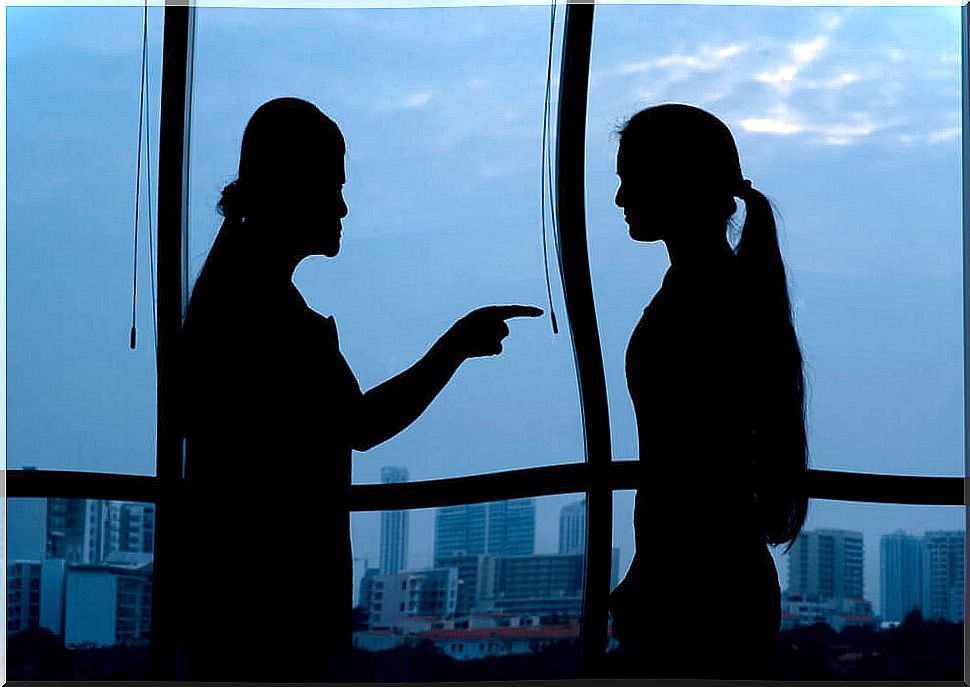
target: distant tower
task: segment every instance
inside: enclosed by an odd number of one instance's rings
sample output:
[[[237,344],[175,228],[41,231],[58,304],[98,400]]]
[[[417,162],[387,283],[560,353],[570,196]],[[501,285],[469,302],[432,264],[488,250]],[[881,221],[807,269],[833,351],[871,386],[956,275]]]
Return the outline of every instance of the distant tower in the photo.
[[[381,515],[380,549],[380,574],[393,574],[404,570],[407,564],[408,552],[408,518],[409,514],[407,510],[383,511]],[[381,467],[381,483],[400,483],[408,481],[408,469],[401,467]]]
[[[46,558],[66,559],[74,562],[91,560],[86,548],[86,532],[88,501],[84,499],[53,497],[47,500]]]
[[[560,510],[559,527],[559,553],[563,554],[568,553],[585,552],[586,538],[586,498],[582,500],[565,506]]]
[[[488,548],[486,552],[495,555],[526,555],[534,553],[535,526],[535,498],[522,498],[490,503],[488,505],[487,527],[488,535]]]
[[[446,507],[437,509],[435,520],[435,559],[462,554],[462,555],[491,554],[496,556],[507,555],[526,555],[534,553],[535,523],[535,498],[522,498],[488,503]]]
[[[961,530],[955,531],[927,531],[923,541],[923,576],[922,613],[928,619],[941,619],[956,623],[964,622],[964,575],[965,533]]]
[[[922,588],[922,557],[923,543],[921,538],[898,531],[891,534],[883,535],[880,542],[880,564],[881,614],[883,621],[902,621],[910,610],[922,608],[921,598]]]
[[[863,536],[861,532],[844,530],[820,529],[800,532],[790,553],[788,593],[814,595],[821,599],[843,600],[863,598]]]

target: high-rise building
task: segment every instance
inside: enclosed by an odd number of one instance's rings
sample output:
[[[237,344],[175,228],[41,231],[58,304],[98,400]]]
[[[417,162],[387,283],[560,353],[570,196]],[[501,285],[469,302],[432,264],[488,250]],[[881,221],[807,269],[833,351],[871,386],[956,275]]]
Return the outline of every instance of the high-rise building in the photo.
[[[7,626],[9,634],[32,628],[44,628],[56,634],[64,635],[63,615],[65,594],[66,561],[62,557],[39,560],[27,561],[23,560],[9,561],[7,565]],[[97,608],[97,613],[111,612],[113,605],[110,609]],[[87,612],[91,613],[90,605]]]
[[[66,644],[105,646],[120,644],[142,644],[150,640],[152,567],[146,554],[121,553],[110,555],[105,562],[89,564],[68,564],[65,584],[64,635]]]
[[[487,522],[488,504],[468,504],[470,505],[452,506],[437,509],[435,515],[435,559],[459,554],[472,555],[485,553],[487,548]]]
[[[458,594],[458,579],[457,570],[453,568],[434,568],[424,570],[402,572],[393,574],[372,576],[369,583],[368,626],[372,628],[393,628],[409,620],[432,617],[437,618],[452,617],[455,613]]]
[[[584,553],[566,554],[540,554],[487,557],[483,566],[479,586],[481,610],[509,613],[537,615],[557,615],[563,618],[569,617],[577,618],[581,615],[583,593],[584,565]]]
[[[787,593],[812,596],[822,600],[861,599],[864,595],[863,558],[863,533],[847,530],[819,529],[801,532],[790,552],[788,587]]]
[[[7,631],[8,635],[31,628],[37,628],[40,624],[41,612],[41,561],[9,561],[7,565],[6,601],[7,611]]]
[[[922,613],[925,618],[947,620],[951,622],[964,622],[964,573],[965,535],[964,531],[927,531],[923,539],[922,580],[923,587],[922,598]]]
[[[47,558],[64,559],[70,563],[99,563],[113,552],[152,553],[154,548],[155,510],[154,504],[145,503],[66,498],[48,498],[46,544]]]
[[[88,500],[83,499],[55,497],[47,499],[46,557],[74,561],[85,561],[85,540]]]
[[[6,561],[23,560],[40,560],[46,557],[47,546],[46,541],[48,502],[43,498],[9,498],[5,502]]]
[[[559,527],[559,553],[563,554],[568,553],[585,552],[586,538],[586,498],[579,501],[565,506],[560,510]]]
[[[442,556],[435,559],[435,568],[453,568],[457,571],[458,579],[458,594],[455,614],[460,615],[466,615],[476,610],[478,601],[481,596],[480,586],[483,565],[487,565],[486,560],[490,558],[484,554],[459,554],[449,556]]]
[[[923,540],[918,537],[909,535],[901,531],[881,536],[880,547],[881,616],[884,621],[901,622],[909,611],[921,608]]]
[[[121,502],[109,502],[111,514],[107,555],[112,552],[153,553],[155,524],[155,510],[153,504],[143,503]]]
[[[440,508],[436,511],[435,524],[435,559],[462,554],[471,555],[488,553],[496,556],[507,555],[525,555],[533,553],[535,533],[535,498],[525,498],[481,504],[473,504]]]
[[[488,543],[487,553],[494,555],[526,555],[534,553],[535,527],[535,498],[523,498],[489,503],[487,519]]]
[[[358,599],[358,606],[368,609],[370,605],[373,589],[373,578],[380,574],[380,568],[365,568],[364,574],[360,580]]]
[[[409,514],[407,510],[383,511],[381,515],[380,550],[380,573],[385,574],[397,573],[407,566],[408,544],[408,518]],[[408,472],[406,468],[400,467],[381,467],[381,483],[399,483],[408,481]]]

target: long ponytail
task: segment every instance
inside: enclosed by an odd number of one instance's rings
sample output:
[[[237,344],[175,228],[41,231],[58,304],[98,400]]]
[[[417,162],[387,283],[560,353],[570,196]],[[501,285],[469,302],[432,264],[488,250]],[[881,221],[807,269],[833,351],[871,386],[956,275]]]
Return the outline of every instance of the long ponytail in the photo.
[[[793,323],[786,273],[780,250],[773,209],[768,198],[745,181],[737,193],[745,203],[746,216],[737,250],[737,254],[745,285],[746,302],[750,310],[749,324],[755,376],[752,392],[752,415],[753,465],[756,503],[768,543],[792,546],[806,519],[808,499],[805,490],[808,451],[805,423],[805,404],[803,358]]]

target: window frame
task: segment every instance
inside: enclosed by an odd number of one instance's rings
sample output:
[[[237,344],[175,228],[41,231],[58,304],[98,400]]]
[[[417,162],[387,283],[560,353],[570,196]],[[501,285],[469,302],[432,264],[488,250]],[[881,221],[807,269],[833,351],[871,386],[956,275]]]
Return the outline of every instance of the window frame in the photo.
[[[556,145],[556,188],[564,297],[579,377],[586,461],[462,477],[399,483],[350,486],[351,512],[426,508],[579,492],[586,494],[587,529],[581,639],[583,676],[593,674],[607,650],[609,576],[611,571],[613,491],[637,489],[639,477],[636,462],[613,460],[605,379],[589,266],[585,214],[585,132],[594,0],[566,2]],[[5,471],[8,498],[59,497],[133,501],[156,504],[153,576],[151,646],[154,678],[175,679],[180,676],[178,648],[173,640],[170,598],[179,591],[172,586],[168,552],[178,544],[171,538],[168,515],[178,502],[183,472],[183,442],[174,423],[175,344],[188,300],[188,171],[195,7],[165,0],[158,196],[158,347],[157,351],[158,457],[155,476],[26,469]],[[966,477],[933,477],[813,470],[808,471],[808,498],[894,504],[965,505],[968,499]],[[964,369],[964,417],[970,404],[970,194],[963,192]],[[963,189],[970,188],[970,92],[963,88]],[[961,65],[966,85],[970,82],[970,10],[965,3],[961,10]],[[965,461],[970,452],[970,427],[964,422]]]

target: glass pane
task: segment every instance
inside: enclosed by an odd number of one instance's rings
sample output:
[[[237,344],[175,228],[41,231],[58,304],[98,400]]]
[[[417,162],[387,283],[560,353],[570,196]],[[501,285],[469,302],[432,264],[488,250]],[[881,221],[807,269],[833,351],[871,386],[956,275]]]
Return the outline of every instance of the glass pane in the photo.
[[[582,495],[563,495],[432,509],[353,514],[352,521],[354,556],[355,653],[354,666],[360,680],[377,682],[561,678],[578,676],[578,642],[582,605],[585,550],[585,506]]]
[[[136,350],[129,349],[133,294],[133,267],[143,26],[142,7],[10,7],[6,9],[7,159],[7,467],[153,474],[156,405],[152,267],[149,214],[155,215],[163,7],[149,10],[147,104],[150,144],[142,144],[137,280]]]
[[[540,219],[541,145],[550,20],[549,6],[398,9],[299,10],[199,8],[196,38],[191,159],[190,272],[198,275],[222,221],[215,209],[222,188],[237,173],[243,129],[258,105],[285,94],[307,98],[337,122],[347,142],[347,205],[340,254],[334,259],[312,256],[299,265],[293,280],[312,309],[335,317],[342,352],[366,391],[414,364],[459,317],[479,306],[507,303],[533,304],[548,311]],[[584,460],[578,390],[569,336],[557,289],[559,335],[553,335],[548,317],[512,320],[502,356],[466,361],[432,406],[406,431],[354,460],[353,480],[358,483],[379,483],[381,464],[406,466],[412,481]]]
[[[737,140],[744,174],[778,206],[781,251],[786,261],[796,323],[806,362],[809,445],[812,467],[882,473],[964,475],[963,377],[960,8],[893,8],[741,7],[598,5],[593,36],[587,148],[588,197],[591,268],[601,327],[616,459],[637,458],[636,424],[624,377],[624,355],[634,326],[661,283],[669,262],[663,243],[634,244],[614,199],[619,184],[616,175],[617,129],[639,109],[666,102],[690,103],[713,113],[728,125]],[[744,207],[732,218],[741,226]]]
[[[8,499],[5,512],[8,529],[6,566],[7,618],[7,677],[12,680],[105,679],[145,679],[149,676],[148,655],[151,621],[152,566],[154,547],[155,505],[131,502],[55,498]]]

